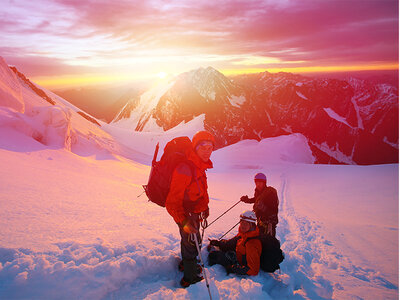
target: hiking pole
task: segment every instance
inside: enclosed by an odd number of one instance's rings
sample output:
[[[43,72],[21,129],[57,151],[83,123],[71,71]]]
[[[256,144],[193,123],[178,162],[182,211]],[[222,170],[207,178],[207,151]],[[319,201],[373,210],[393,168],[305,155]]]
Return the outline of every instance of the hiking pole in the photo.
[[[210,299],[211,300],[212,300],[211,291],[210,293],[210,288],[206,274],[205,269],[204,263],[202,258],[200,249],[196,233],[192,233],[191,235],[191,239],[195,241],[196,246],[200,260],[202,269],[202,272],[206,282],[206,286],[207,286]]]
[[[230,229],[224,234],[218,239],[220,240],[227,234],[237,226],[240,222],[240,221],[237,223]]]
[[[222,214],[218,217],[212,222],[209,224],[208,224],[207,228],[210,226],[220,218],[224,215],[230,210],[235,207],[235,206],[241,202],[241,200],[240,200],[236,203]]]

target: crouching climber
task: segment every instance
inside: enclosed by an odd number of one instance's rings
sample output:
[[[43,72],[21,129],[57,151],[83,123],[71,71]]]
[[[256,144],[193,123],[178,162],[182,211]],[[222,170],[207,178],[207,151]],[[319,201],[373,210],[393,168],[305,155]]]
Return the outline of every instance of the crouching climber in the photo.
[[[210,252],[208,258],[209,265],[219,264],[225,267],[228,274],[233,273],[241,275],[258,275],[260,268],[260,258],[262,251],[262,242],[257,238],[260,234],[259,229],[256,224],[257,220],[255,213],[252,211],[245,211],[240,216],[239,232],[234,238],[227,240],[211,240],[208,249]]]

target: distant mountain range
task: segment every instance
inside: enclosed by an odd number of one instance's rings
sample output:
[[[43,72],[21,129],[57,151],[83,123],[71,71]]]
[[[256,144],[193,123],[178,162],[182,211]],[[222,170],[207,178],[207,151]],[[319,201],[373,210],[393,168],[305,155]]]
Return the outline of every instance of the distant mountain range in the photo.
[[[15,68],[9,68],[0,56],[0,107],[6,107],[8,121],[2,122],[18,129],[43,144],[49,145],[56,144],[76,152],[82,151],[78,144],[93,140],[93,145],[102,145],[106,148],[114,149],[112,138],[100,129],[99,115],[103,114],[105,120],[112,120],[113,125],[138,131],[167,130],[201,116],[200,121],[204,120],[204,127],[215,135],[218,149],[249,138],[257,140],[295,133],[303,135],[314,155],[316,163],[341,164],[367,164],[398,163],[399,109],[398,86],[380,81],[363,80],[354,78],[338,79],[313,78],[287,73],[269,73],[249,74],[228,78],[213,68],[202,68],[182,74],[170,81],[147,90],[143,93],[137,90],[119,91],[126,94],[108,102],[104,97],[109,94],[96,91],[91,93],[91,97],[85,98],[84,92],[78,106],[85,112],[61,98],[33,83]],[[79,93],[75,91],[74,98],[79,99]]]
[[[398,112],[399,108],[398,87],[393,85],[351,78],[342,80],[334,79],[312,78],[286,73],[272,74],[268,72],[242,75],[229,79],[212,67],[197,69],[180,75],[171,81],[132,98],[114,119],[113,123],[128,126],[137,131],[145,131],[157,125],[166,131],[182,122],[187,122],[200,115],[205,115],[204,127],[216,136],[217,148],[232,144],[244,139],[260,139],[293,133],[301,133],[306,137],[316,159],[317,163],[369,164],[398,163]]]

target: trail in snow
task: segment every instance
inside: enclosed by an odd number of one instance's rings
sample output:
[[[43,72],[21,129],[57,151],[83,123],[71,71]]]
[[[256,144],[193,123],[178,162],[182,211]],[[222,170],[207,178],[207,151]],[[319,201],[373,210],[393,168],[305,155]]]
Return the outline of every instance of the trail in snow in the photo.
[[[313,299],[337,299],[346,298],[353,293],[353,298],[359,296],[363,299],[369,299],[375,288],[380,286],[385,291],[380,294],[383,298],[391,298],[391,291],[398,291],[398,286],[384,278],[379,270],[370,267],[365,267],[353,262],[353,258],[347,256],[343,253],[343,249],[338,249],[336,244],[326,238],[328,230],[322,222],[313,220],[311,216],[305,216],[294,209],[293,202],[295,195],[291,194],[295,189],[291,188],[290,176],[283,172],[281,176],[282,180],[280,198],[280,222],[278,228],[278,233],[285,256],[285,260],[281,265],[282,270],[288,277],[288,283],[291,294]],[[361,280],[367,284],[364,293],[356,292],[352,289]]]
[[[290,181],[284,172],[281,176],[282,181],[280,199],[281,203],[280,218],[280,225],[278,234],[281,238],[282,248],[285,254],[285,260],[282,266],[282,270],[288,275],[290,289],[294,295],[298,294],[302,296],[308,296],[314,299],[328,299],[332,298],[332,287],[330,282],[320,277],[314,277],[313,271],[311,266],[315,258],[314,256],[319,254],[320,241],[315,243],[319,237],[317,231],[318,226],[313,222],[304,217],[299,217],[295,212],[291,204],[290,196],[288,192],[288,188]]]

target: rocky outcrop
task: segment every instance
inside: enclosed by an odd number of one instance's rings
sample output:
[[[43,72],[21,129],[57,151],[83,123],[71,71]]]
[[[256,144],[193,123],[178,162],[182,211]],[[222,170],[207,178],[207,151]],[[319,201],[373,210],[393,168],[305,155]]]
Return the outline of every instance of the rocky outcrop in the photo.
[[[57,104],[55,102],[55,101],[50,98],[43,90],[39,88],[35,85],[23,74],[16,69],[16,67],[10,67],[11,70],[17,75],[19,79],[35,93],[46,101],[53,105]]]

